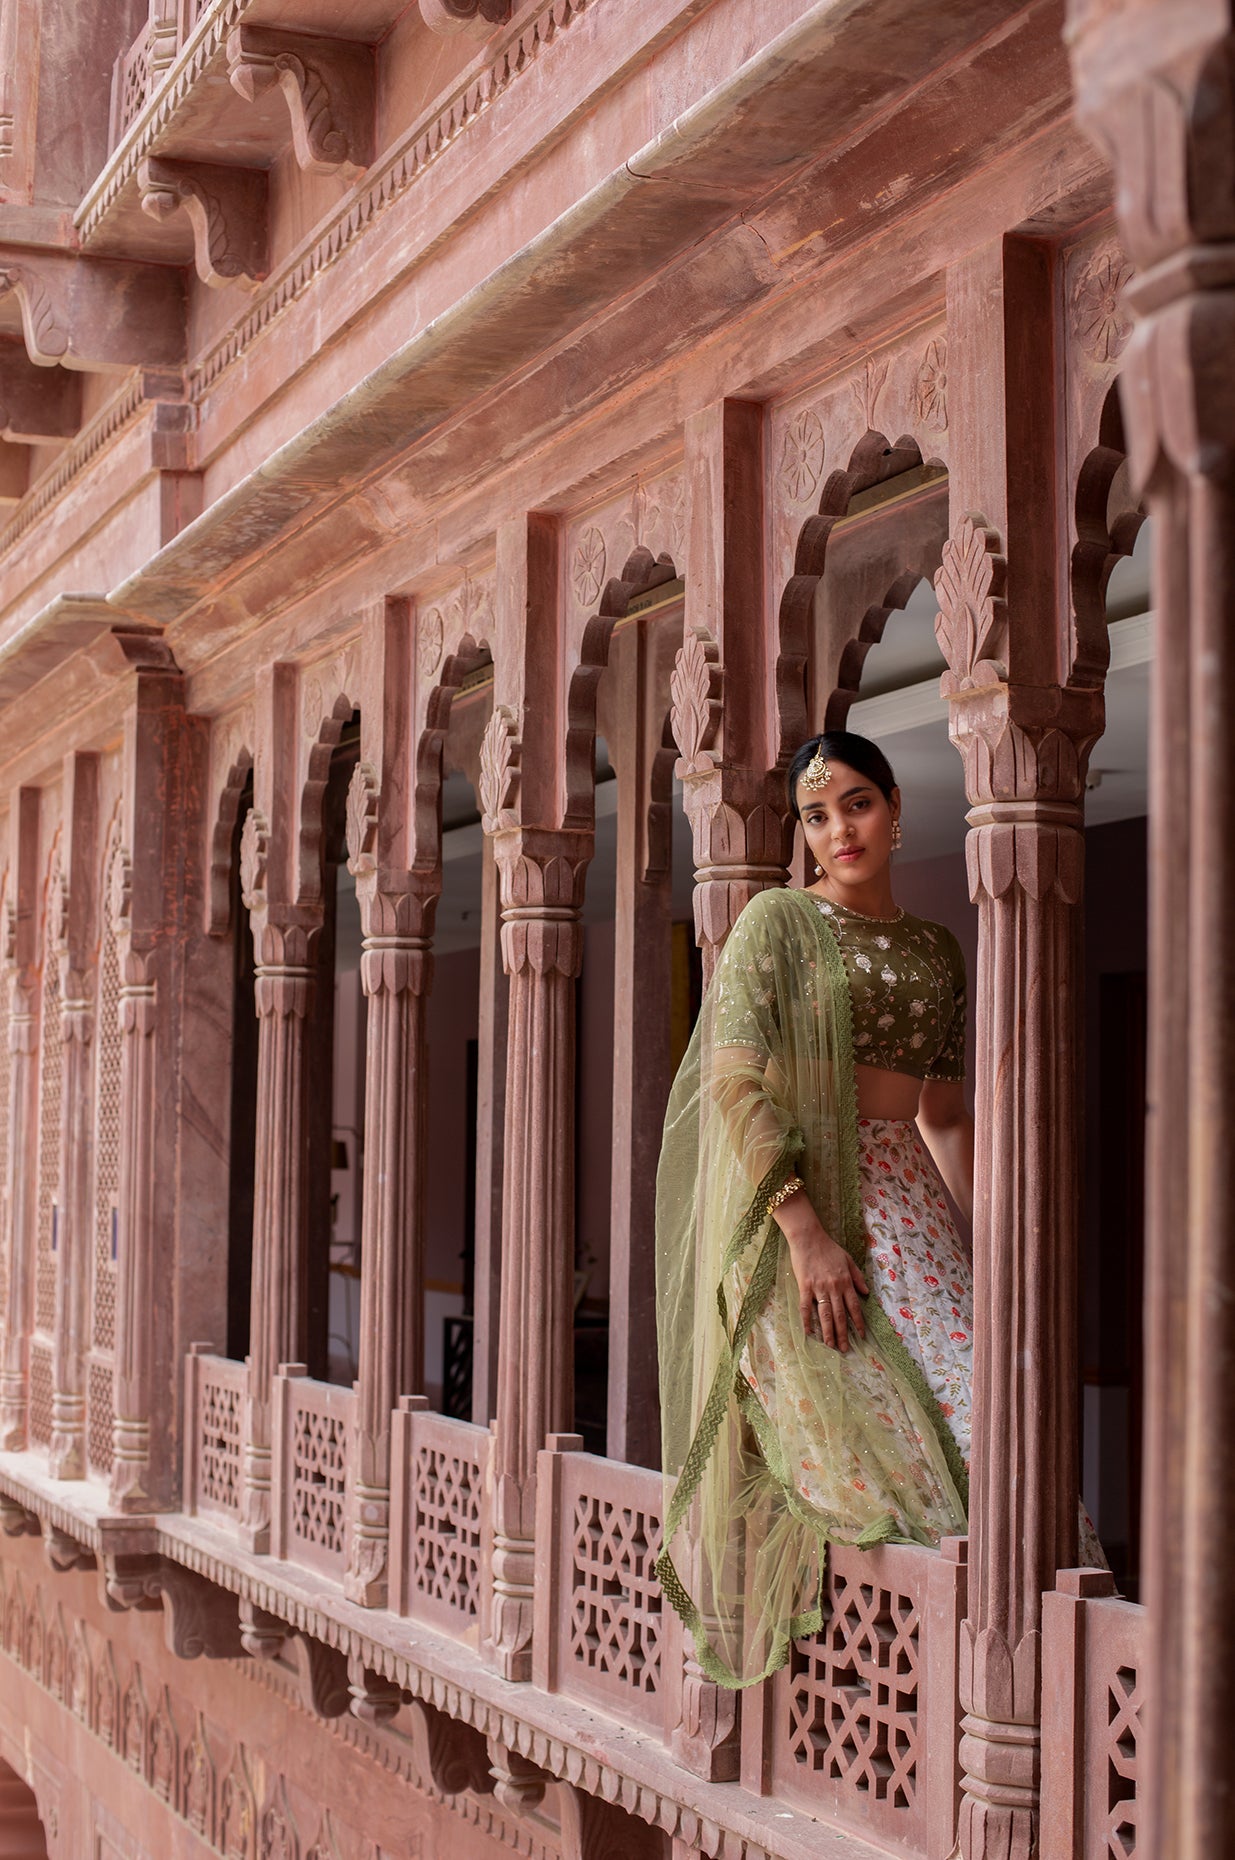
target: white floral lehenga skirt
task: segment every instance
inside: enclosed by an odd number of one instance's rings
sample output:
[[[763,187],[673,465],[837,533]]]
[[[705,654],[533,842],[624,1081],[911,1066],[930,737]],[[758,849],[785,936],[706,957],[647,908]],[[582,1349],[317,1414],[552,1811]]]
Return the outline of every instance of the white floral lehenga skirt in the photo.
[[[858,1120],[858,1159],[867,1247],[865,1268],[868,1285],[928,1382],[968,1467],[972,1445],[973,1271],[956,1229],[938,1172],[913,1120]],[[788,1335],[792,1321],[783,1299],[772,1297],[757,1320],[741,1365],[757,1397],[790,1444],[790,1461],[800,1495],[826,1515],[836,1515],[836,1457],[819,1451],[819,1417],[808,1388],[790,1386],[783,1367],[801,1360]],[[863,1382],[878,1411],[887,1380],[877,1356],[852,1352],[847,1359],[849,1374]],[[1105,1567],[1105,1558],[1083,1505],[1080,1511],[1080,1557],[1083,1564]],[[855,1454],[843,1473],[864,1496],[871,1471]],[[889,1428],[905,1426],[904,1410],[879,1415]],[[940,1514],[939,1534],[954,1527]]]

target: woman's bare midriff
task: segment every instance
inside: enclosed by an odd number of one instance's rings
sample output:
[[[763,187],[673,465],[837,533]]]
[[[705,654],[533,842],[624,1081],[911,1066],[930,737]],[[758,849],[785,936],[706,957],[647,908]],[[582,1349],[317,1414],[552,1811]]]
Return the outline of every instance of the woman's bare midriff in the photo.
[[[855,1067],[855,1079],[858,1117],[887,1120],[911,1120],[917,1117],[923,1082],[912,1076],[858,1063]]]

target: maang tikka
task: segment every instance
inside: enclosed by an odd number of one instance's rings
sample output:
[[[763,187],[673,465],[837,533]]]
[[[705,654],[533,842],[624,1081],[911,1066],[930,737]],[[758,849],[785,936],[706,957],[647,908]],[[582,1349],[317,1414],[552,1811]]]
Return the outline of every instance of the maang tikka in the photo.
[[[831,781],[831,769],[821,750],[817,750],[799,780],[798,788],[808,790],[818,790],[824,788]]]

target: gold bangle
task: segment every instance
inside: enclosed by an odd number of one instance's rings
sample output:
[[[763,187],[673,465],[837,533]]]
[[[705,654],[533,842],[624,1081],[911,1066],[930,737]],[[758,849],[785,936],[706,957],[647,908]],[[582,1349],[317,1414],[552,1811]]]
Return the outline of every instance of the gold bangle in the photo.
[[[803,1181],[795,1175],[789,1178],[770,1198],[768,1206],[770,1213],[774,1213],[787,1200],[804,1187]]]

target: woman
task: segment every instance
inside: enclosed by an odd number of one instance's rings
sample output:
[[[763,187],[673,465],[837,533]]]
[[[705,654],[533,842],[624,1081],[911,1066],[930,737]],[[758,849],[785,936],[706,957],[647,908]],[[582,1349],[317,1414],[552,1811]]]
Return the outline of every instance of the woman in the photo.
[[[658,1185],[658,1296],[665,1476],[673,1483],[659,1568],[663,1588],[693,1632],[703,1670],[725,1686],[751,1684],[784,1662],[790,1639],[818,1630],[826,1543],[927,1543],[966,1529],[972,1346],[972,1277],[939,1178],[967,1217],[972,1206],[973,1130],[963,1099],[965,984],[962,954],[952,934],[895,906],[889,859],[900,842],[900,795],[883,752],[861,736],[837,731],[805,744],[789,769],[790,803],[802,826],[814,880],[805,890],[768,890],[747,905],[728,939],[670,1101]]]

